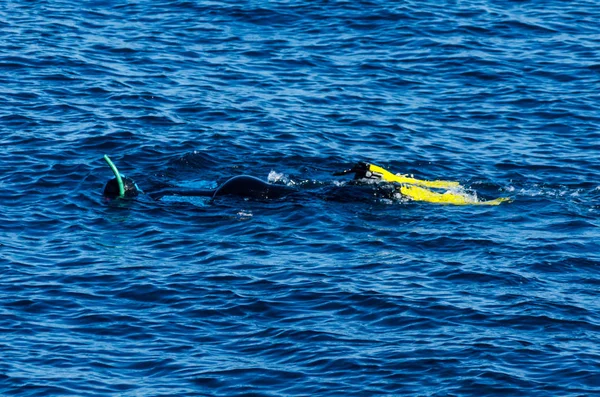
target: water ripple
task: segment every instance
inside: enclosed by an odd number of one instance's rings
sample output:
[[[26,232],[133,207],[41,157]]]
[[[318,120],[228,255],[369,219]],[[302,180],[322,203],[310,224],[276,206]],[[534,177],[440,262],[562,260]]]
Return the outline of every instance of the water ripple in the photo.
[[[168,395],[474,395],[582,396],[598,394],[600,311],[597,298],[600,242],[599,125],[598,8],[588,1],[541,4],[507,1],[432,2],[322,1],[252,2],[62,0],[0,3],[0,155],[0,296],[0,394],[29,396]],[[384,187],[355,186],[331,175],[362,159],[421,178],[457,180],[480,197],[512,196],[513,203],[492,208],[436,206],[393,199]],[[152,200],[148,195],[131,202],[104,202],[100,192],[112,173],[100,159],[106,153],[147,192],[170,186],[212,188],[233,175],[246,174],[299,189],[288,200]]]

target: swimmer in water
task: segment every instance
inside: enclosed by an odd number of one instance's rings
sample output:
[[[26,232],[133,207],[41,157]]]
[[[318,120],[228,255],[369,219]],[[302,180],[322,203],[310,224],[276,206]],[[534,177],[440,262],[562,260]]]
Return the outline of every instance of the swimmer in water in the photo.
[[[244,175],[232,177],[216,189],[211,190],[195,189],[164,189],[152,194],[151,197],[158,200],[165,196],[209,197],[214,198],[220,196],[230,195],[248,198],[261,199],[275,199],[283,197],[298,190],[284,185],[277,185],[268,183],[252,176]],[[107,182],[104,189],[103,195],[108,198],[132,198],[138,196],[142,191],[132,179],[122,176],[106,154],[103,158],[111,168],[115,177]]]
[[[499,198],[492,200],[480,200],[474,195],[465,193],[464,189],[458,182],[450,181],[435,181],[421,180],[404,175],[394,174],[378,166],[360,161],[352,169],[332,174],[339,177],[353,172],[355,180],[381,182],[386,182],[388,186],[393,186],[393,190],[387,189],[388,198],[404,197],[412,201],[420,201],[432,203],[459,205],[498,205],[504,202],[512,201],[508,198]],[[298,191],[297,189],[283,185],[271,184],[254,177],[246,175],[232,177],[218,188],[211,190],[185,189],[168,188],[149,195],[157,201],[166,196],[207,197],[213,198],[230,195],[246,198],[261,199],[275,199],[284,197]],[[114,164],[106,154],[103,158],[113,171],[115,177],[106,184],[103,194],[108,198],[132,198],[138,196],[142,192],[134,181],[121,175]],[[444,189],[443,193],[435,190]]]

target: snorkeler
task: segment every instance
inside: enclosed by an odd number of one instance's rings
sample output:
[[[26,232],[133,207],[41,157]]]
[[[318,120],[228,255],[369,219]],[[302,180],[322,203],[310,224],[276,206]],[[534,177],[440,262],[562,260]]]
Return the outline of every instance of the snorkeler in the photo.
[[[250,198],[261,199],[274,199],[282,197],[296,191],[296,189],[283,185],[276,185],[265,182],[255,177],[246,175],[232,177],[216,189],[211,190],[205,189],[177,189],[173,188],[165,189],[159,191],[151,194],[151,197],[157,200],[165,196],[208,197],[213,198],[219,196],[231,195]],[[105,186],[103,193],[105,197],[112,198],[122,197],[123,198],[131,198],[143,193],[134,181],[121,175],[114,164],[106,154],[103,158],[111,168],[115,176]]]
[[[494,200],[482,201],[459,190],[460,183],[452,181],[430,181],[417,179],[403,175],[396,175],[378,166],[360,161],[352,169],[332,174],[338,176],[354,173],[354,179],[367,181],[384,182],[394,185],[394,194],[415,201],[421,201],[435,203],[461,205],[498,205],[511,199],[506,198],[499,198]],[[167,188],[151,194],[152,198],[158,200],[166,196],[204,197],[214,197],[230,195],[247,198],[262,199],[277,199],[298,191],[297,189],[287,186],[268,183],[252,176],[243,175],[232,177],[216,189],[210,190],[187,189]],[[103,194],[106,198],[131,198],[143,193],[134,181],[121,175],[114,164],[106,154],[103,158],[113,171],[115,177],[106,183]],[[430,189],[449,189],[442,193]]]

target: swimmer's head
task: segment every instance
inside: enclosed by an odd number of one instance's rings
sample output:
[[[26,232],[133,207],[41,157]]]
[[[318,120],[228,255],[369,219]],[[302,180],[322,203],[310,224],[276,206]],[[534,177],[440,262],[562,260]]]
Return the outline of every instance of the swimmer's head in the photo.
[[[104,159],[114,173],[115,177],[107,182],[104,189],[103,196],[110,198],[129,198],[136,197],[140,192],[140,191],[135,182],[131,179],[121,175],[114,164],[106,154]]]
[[[135,182],[131,179],[127,177],[122,176],[121,179],[123,187],[123,194],[121,194],[119,184],[117,178],[113,178],[106,183],[103,193],[104,197],[113,198],[121,197],[124,198],[130,198],[135,197],[139,194],[139,190]]]

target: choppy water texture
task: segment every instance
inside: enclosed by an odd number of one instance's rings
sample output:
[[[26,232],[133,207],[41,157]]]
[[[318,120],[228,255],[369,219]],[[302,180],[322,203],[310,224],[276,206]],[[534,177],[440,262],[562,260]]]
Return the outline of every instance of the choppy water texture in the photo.
[[[26,396],[228,396],[246,394],[267,396],[480,395],[589,396],[600,392],[600,113],[600,7],[595,1],[547,2],[521,1],[277,1],[6,1],[0,6],[0,394]],[[381,199],[368,190],[359,195],[332,174],[362,159],[416,177],[458,180],[483,198],[511,196],[515,202],[497,207],[457,207]],[[287,200],[257,201],[229,198],[216,200],[105,202],[100,192],[112,173],[100,158],[106,153],[147,192],[164,185],[207,186],[242,173],[297,186],[303,194]]]

